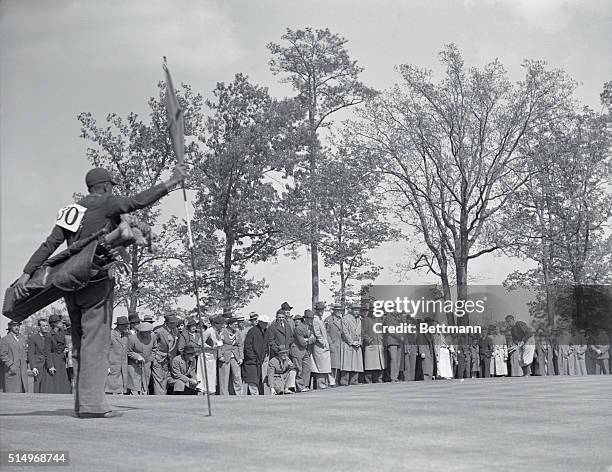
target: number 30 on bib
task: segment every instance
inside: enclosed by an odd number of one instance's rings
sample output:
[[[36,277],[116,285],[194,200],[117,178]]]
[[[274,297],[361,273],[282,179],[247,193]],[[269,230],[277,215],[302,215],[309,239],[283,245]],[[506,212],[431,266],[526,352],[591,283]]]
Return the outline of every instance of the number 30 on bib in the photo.
[[[57,225],[72,232],[76,232],[79,229],[87,208],[75,203],[76,204],[71,204],[64,207],[59,210],[56,220]]]

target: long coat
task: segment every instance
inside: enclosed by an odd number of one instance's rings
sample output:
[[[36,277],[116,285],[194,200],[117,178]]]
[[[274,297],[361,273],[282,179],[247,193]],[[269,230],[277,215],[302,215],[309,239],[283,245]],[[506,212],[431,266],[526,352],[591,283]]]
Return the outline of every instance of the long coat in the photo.
[[[27,358],[31,369],[37,368],[39,374],[35,377],[34,386],[34,393],[46,393],[48,370],[48,353],[46,349],[45,337],[39,333],[36,333],[29,336],[28,341],[28,347]]]
[[[341,352],[342,322],[341,318],[331,315],[325,321],[325,326],[329,348],[331,367],[333,369],[337,369],[341,368]]]
[[[352,314],[347,314],[343,316],[342,325],[341,365],[340,369],[343,371],[358,372],[363,372],[363,356],[361,347],[362,341],[361,318],[355,318]],[[353,342],[358,342],[357,346],[352,345]]]
[[[312,346],[312,372],[315,373],[324,374],[331,373],[331,366],[330,347],[325,326],[323,321],[320,317],[316,316],[313,319],[313,333],[315,337],[315,342]]]
[[[494,376],[504,376],[508,375],[507,363],[508,357],[508,351],[506,343],[506,337],[500,333],[491,337],[493,348],[490,366],[490,373]]]
[[[151,335],[148,341],[138,331],[137,334],[129,336],[127,344],[128,369],[127,382],[126,387],[133,391],[147,393],[151,374],[151,365],[154,351],[157,346],[157,336]],[[140,357],[144,358],[144,363],[138,361]]]
[[[366,317],[362,319],[363,341],[363,350],[364,370],[383,370],[385,367],[385,357],[382,333],[375,332],[373,324],[381,322],[371,317]]]
[[[548,338],[544,337],[536,337],[535,354],[535,375],[544,376],[549,376],[554,375],[553,358],[553,348]]]
[[[262,378],[262,366],[266,355],[266,351],[264,342],[266,330],[258,323],[258,324],[249,329],[244,340],[244,360],[242,366],[242,378],[245,383],[260,385]]]
[[[285,346],[288,350],[293,339],[293,332],[294,326],[293,322],[289,320],[285,320],[282,324],[277,321],[270,323],[266,331],[266,337],[265,341],[266,349],[270,357],[271,358],[278,353],[279,346]]]
[[[66,366],[66,357],[67,345],[64,333],[60,332],[51,332],[46,339],[46,348],[49,353],[48,360],[49,368],[55,367],[56,371],[55,375],[49,375],[45,389],[46,393],[71,393],[71,384],[68,378]]]
[[[433,378],[435,365],[435,354],[433,337],[426,333],[419,333],[416,338],[418,355],[418,360],[420,363],[422,372],[424,379],[429,379]]]
[[[118,394],[125,393],[127,388],[128,362],[127,353],[128,335],[122,335],[118,329],[112,329],[110,339],[110,346],[108,358],[109,364],[109,372],[107,376],[105,389],[106,393],[113,393]]]
[[[0,340],[0,360],[4,368],[4,388],[6,393],[25,393],[27,390],[27,359],[25,343],[22,338],[15,338],[14,334],[10,332]]]

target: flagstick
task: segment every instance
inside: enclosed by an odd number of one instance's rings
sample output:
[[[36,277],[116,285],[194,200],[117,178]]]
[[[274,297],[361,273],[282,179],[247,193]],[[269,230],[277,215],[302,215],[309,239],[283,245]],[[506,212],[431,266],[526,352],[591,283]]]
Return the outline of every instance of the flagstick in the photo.
[[[192,266],[194,285],[194,289],[196,300],[196,306],[198,318],[199,331],[200,333],[201,355],[203,362],[203,368],[205,380],[206,395],[208,411],[208,417],[212,416],[209,389],[209,383],[206,358],[204,350],[204,338],[203,325],[199,297],[199,290],[196,270],[193,239],[191,227],[191,219],[188,204],[187,196],[184,181],[182,182],[182,190],[186,214],[191,264]]]

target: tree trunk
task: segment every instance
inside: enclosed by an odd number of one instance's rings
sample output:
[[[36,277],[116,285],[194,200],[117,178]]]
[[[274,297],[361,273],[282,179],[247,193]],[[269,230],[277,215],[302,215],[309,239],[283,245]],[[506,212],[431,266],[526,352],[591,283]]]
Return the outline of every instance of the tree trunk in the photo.
[[[311,241],[310,245],[311,257],[311,288],[312,308],[314,311],[314,306],[319,300],[319,260],[318,241],[319,237],[318,214],[318,200],[315,188],[316,174],[316,158],[317,148],[316,144],[317,140],[316,129],[314,129],[314,111],[309,111],[309,120],[311,124],[311,134],[309,154],[310,188],[310,200],[311,210],[310,214],[311,226]]]
[[[344,263],[342,261],[339,263],[340,281],[340,294],[341,298],[340,302],[343,307],[347,306],[346,305],[346,283],[344,267]]]
[[[232,267],[232,257],[234,240],[231,234],[226,233],[223,274],[223,316],[227,317],[231,316],[232,298],[233,298],[232,289],[231,271]]]

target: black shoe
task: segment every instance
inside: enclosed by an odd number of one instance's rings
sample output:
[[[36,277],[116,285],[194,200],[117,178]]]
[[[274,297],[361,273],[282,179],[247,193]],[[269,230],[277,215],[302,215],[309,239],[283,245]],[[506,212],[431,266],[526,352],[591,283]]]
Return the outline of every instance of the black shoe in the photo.
[[[105,418],[112,418],[119,417],[123,416],[123,413],[114,411],[108,411],[110,412],[100,413],[80,413],[79,412],[78,417],[84,419]]]

